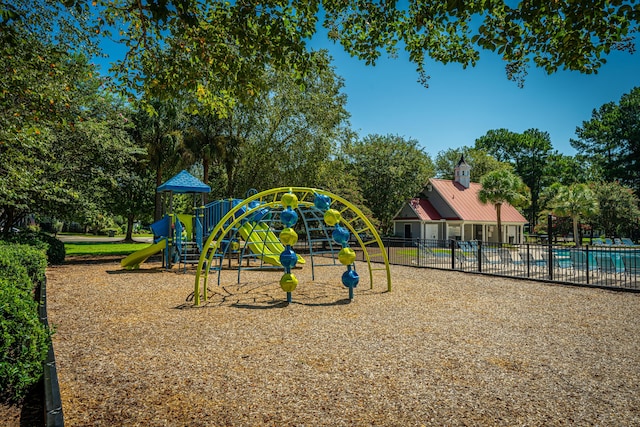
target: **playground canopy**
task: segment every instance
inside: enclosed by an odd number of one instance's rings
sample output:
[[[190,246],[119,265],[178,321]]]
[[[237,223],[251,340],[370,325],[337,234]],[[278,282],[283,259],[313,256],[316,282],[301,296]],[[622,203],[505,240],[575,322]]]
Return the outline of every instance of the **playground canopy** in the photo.
[[[185,193],[211,193],[211,187],[202,182],[185,170],[182,171],[164,183],[157,187],[157,192],[162,193],[162,192]]]

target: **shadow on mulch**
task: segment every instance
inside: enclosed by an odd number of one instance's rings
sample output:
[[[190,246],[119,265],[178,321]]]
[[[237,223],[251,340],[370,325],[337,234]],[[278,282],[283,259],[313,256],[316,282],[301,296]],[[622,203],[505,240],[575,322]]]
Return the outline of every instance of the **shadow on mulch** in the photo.
[[[34,384],[22,401],[14,404],[0,401],[0,425],[7,427],[36,427],[45,426],[45,414],[44,381],[42,378],[38,383]]]
[[[42,379],[32,387],[22,403],[20,418],[20,426],[23,427],[45,426],[44,413],[44,380]]]
[[[110,263],[119,262],[128,255],[70,255],[72,256],[67,256],[63,265],[92,265],[105,264]],[[161,262],[161,257],[150,257],[147,262]]]
[[[107,275],[108,274],[143,274],[152,273],[154,274],[159,273],[163,273],[167,270],[163,269],[136,269],[130,270],[122,269],[120,270],[106,270]]]

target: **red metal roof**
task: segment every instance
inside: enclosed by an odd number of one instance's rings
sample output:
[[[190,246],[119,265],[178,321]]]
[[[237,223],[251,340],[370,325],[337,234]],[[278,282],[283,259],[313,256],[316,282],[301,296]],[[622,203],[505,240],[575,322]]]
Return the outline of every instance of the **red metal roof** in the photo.
[[[497,218],[495,208],[492,204],[482,204],[478,199],[478,193],[482,186],[478,183],[470,183],[470,187],[466,188],[460,184],[452,180],[436,179],[431,179],[430,182],[435,190],[443,199],[457,214],[460,219],[466,221],[478,221],[495,222]],[[501,210],[501,222],[510,222],[525,223],[529,222],[514,207],[507,203],[503,203]]]
[[[428,200],[415,198],[409,201],[412,207],[417,214],[420,220],[425,221],[433,221],[442,219],[440,214],[433,206]]]

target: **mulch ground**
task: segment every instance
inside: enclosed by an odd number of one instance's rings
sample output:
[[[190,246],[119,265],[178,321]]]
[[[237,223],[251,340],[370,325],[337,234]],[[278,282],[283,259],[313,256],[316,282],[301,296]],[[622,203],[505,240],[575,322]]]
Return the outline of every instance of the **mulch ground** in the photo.
[[[370,290],[366,265],[357,264],[362,280],[351,303],[340,280],[344,267],[318,267],[313,281],[309,265],[295,271],[300,281],[289,305],[278,283],[282,272],[243,271],[239,281],[236,271],[223,271],[220,288],[214,275],[209,283],[211,300],[196,309],[192,304],[194,272],[165,271],[154,261],[133,272],[120,269],[119,258],[82,259],[48,269],[49,320],[55,327],[54,343],[66,425],[222,426],[293,425],[367,426],[374,425],[640,425],[640,294],[571,287],[445,271],[392,266],[393,292],[387,292],[383,272],[374,271],[374,288]]]

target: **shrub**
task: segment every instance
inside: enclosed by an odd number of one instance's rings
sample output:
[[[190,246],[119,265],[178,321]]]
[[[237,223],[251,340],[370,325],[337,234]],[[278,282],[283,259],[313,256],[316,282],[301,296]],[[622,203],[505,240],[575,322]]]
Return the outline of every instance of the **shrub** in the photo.
[[[64,263],[66,255],[65,247],[63,242],[56,238],[47,234],[41,233],[38,236],[38,238],[48,244],[48,248],[46,253],[49,264],[60,264]]]
[[[47,259],[49,264],[60,264],[64,262],[66,254],[65,250],[64,243],[56,238],[45,233],[38,233],[27,231],[23,231],[9,237],[9,242],[29,245],[46,251]]]
[[[23,398],[31,386],[38,382],[43,372],[42,364],[46,358],[50,337],[48,330],[39,320],[38,311],[38,303],[34,298],[34,288],[43,282],[31,280],[30,276],[44,280],[44,271],[46,261],[44,253],[36,249],[19,245],[6,245],[0,245],[0,401],[17,402]]]
[[[28,292],[33,292],[34,288],[37,284],[43,283],[45,279],[45,273],[47,261],[44,255],[44,249],[26,245],[3,243],[0,247],[0,277],[4,277],[15,286]]]

